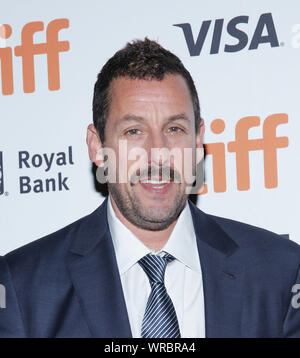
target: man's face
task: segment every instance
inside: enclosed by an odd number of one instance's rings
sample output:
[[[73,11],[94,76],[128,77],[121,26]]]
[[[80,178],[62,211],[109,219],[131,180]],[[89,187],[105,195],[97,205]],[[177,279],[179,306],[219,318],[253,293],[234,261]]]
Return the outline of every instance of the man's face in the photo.
[[[202,147],[203,126],[200,126],[198,133],[195,132],[195,125],[194,112],[191,97],[186,83],[183,77],[179,75],[166,75],[162,81],[133,79],[122,77],[113,80],[110,90],[111,100],[105,130],[105,142],[101,146],[113,149],[116,155],[116,183],[108,182],[108,189],[121,214],[129,221],[138,227],[149,230],[163,230],[176,220],[184,206],[188,195],[186,177],[184,173],[184,163],[188,161],[184,153],[184,148],[190,148],[189,162],[195,170],[195,157],[190,152],[197,147]],[[128,180],[120,184],[121,171],[127,166],[126,172]],[[121,141],[127,145],[127,152],[123,149],[119,151]],[[135,157],[132,153],[138,153]]]

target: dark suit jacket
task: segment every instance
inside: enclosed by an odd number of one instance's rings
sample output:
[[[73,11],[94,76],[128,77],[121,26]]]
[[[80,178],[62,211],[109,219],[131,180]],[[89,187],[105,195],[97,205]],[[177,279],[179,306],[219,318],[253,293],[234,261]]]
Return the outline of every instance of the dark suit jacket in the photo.
[[[0,258],[0,283],[6,287],[6,308],[0,309],[0,337],[132,337],[115,255],[106,217],[107,200],[92,213],[58,231],[14,251]],[[291,301],[293,294],[291,290],[293,285],[300,282],[299,266],[300,262],[300,247],[296,243],[265,230],[234,221],[206,214],[189,201],[196,235],[203,279],[206,337],[300,337],[300,309],[293,308]]]

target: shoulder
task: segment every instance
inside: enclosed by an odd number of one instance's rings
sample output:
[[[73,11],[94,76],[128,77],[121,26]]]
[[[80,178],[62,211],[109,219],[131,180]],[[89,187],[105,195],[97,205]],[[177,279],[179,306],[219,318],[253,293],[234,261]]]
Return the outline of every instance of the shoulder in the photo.
[[[212,220],[219,226],[234,240],[241,250],[242,252],[247,253],[247,256],[256,258],[256,260],[264,260],[271,259],[280,265],[284,263],[288,263],[296,265],[300,265],[300,245],[284,236],[262,228],[227,218],[206,214]]]
[[[85,220],[85,216],[68,225],[58,230],[43,237],[33,241],[6,254],[5,257],[8,260],[21,259],[24,257],[28,256],[32,257],[41,254],[42,252],[46,253],[50,253],[62,249],[68,245],[68,239],[72,237],[72,232],[80,225],[81,221]]]
[[[225,234],[223,239],[233,240],[236,245],[241,249],[250,251],[251,250],[281,252],[294,254],[299,257],[300,253],[300,245],[293,241],[287,238],[287,233],[281,234],[276,233],[269,230],[246,223],[231,219],[210,214],[204,212],[192,202],[189,203],[192,210],[192,216],[194,216],[196,222],[200,225],[208,225],[210,229],[222,235],[222,231]]]
[[[21,277],[25,274],[28,278],[31,273],[33,278],[40,270],[44,273],[52,271],[59,275],[62,271],[63,265],[65,265],[65,257],[72,243],[74,238],[81,229],[82,226],[87,225],[90,218],[95,212],[96,210],[94,212],[81,218],[66,226],[56,231],[16,249],[10,252],[3,257],[3,260],[6,261],[7,266],[13,276]]]

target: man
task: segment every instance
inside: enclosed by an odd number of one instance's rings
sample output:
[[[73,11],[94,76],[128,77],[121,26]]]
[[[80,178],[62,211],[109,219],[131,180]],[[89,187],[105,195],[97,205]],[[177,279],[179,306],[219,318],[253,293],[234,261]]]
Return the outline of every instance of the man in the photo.
[[[0,337],[274,337],[300,337],[300,318],[296,294],[299,282],[300,248],[297,244],[265,230],[227,219],[205,214],[188,199],[201,154],[204,124],[201,118],[197,93],[191,76],[177,57],[153,41],[146,39],[131,43],[114,55],[104,66],[95,85],[93,106],[94,124],[88,126],[87,141],[90,158],[102,172],[98,173],[101,181],[105,173],[109,195],[93,213],[58,231],[8,254],[0,259],[0,282],[6,287],[6,309],[0,309]],[[185,149],[190,149],[189,156],[184,156]],[[187,163],[190,175],[183,170]]]

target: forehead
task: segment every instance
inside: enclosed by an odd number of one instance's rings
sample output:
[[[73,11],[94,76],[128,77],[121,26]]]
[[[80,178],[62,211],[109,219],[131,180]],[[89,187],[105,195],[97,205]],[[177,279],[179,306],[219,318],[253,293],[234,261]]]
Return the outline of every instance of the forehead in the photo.
[[[110,109],[119,111],[131,109],[129,107],[139,108],[143,108],[151,106],[161,106],[173,108],[175,112],[183,108],[188,109],[192,109],[192,102],[190,93],[185,79],[180,75],[166,75],[162,80],[152,79],[132,79],[128,77],[119,77],[113,80],[110,87]]]

